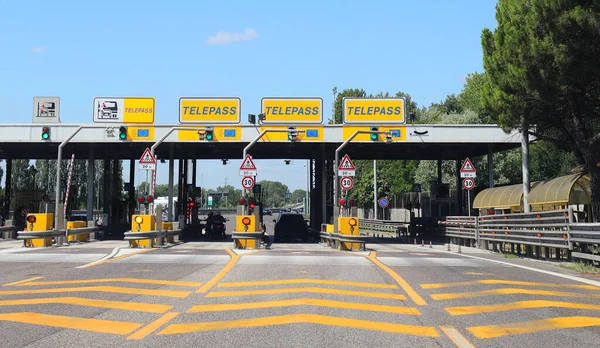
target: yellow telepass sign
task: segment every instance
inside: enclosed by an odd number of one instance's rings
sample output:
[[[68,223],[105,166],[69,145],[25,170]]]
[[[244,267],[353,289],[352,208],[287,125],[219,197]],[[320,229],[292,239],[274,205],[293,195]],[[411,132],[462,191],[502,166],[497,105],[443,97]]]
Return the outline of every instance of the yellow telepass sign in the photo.
[[[323,99],[319,97],[299,97],[295,98],[277,97],[263,97],[261,100],[261,109],[266,118],[263,123],[272,123],[284,124],[291,123],[295,124],[308,123],[314,124],[323,122]]]
[[[241,99],[237,97],[181,97],[179,103],[179,113],[180,123],[184,124],[231,124],[240,122],[241,103]]]
[[[404,98],[343,98],[344,124],[405,124],[405,102]]]

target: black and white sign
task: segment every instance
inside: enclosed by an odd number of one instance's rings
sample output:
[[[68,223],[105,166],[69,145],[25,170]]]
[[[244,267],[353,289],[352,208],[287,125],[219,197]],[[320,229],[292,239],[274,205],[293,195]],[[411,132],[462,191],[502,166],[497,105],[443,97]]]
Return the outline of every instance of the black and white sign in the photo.
[[[60,97],[34,97],[33,114],[33,123],[60,123]]]
[[[250,176],[247,176],[242,179],[242,184],[243,188],[247,189],[251,189],[254,185],[254,178]]]
[[[345,190],[349,190],[353,188],[353,180],[351,177],[347,176],[341,178],[340,184],[341,188]]]
[[[475,182],[473,178],[465,178],[463,181],[463,188],[467,190],[470,190],[474,188],[475,186]]]
[[[250,155],[246,155],[239,169],[240,171],[240,176],[257,176],[257,168],[252,159]]]
[[[356,170],[355,166],[347,154],[342,158],[342,159],[338,167],[338,175],[347,177],[350,176],[355,176],[355,172]]]

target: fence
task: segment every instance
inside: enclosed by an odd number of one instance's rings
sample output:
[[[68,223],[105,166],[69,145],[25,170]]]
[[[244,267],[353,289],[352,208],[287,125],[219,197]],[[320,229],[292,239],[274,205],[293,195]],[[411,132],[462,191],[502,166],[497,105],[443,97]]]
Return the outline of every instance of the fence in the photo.
[[[599,261],[598,246],[600,242],[600,223],[575,223],[573,209],[568,209],[527,213],[503,214],[476,217],[450,216],[438,223],[445,226],[444,236],[449,238],[454,242],[475,245],[487,250],[491,244],[493,251],[507,252],[509,248],[514,253],[546,258],[572,258]]]

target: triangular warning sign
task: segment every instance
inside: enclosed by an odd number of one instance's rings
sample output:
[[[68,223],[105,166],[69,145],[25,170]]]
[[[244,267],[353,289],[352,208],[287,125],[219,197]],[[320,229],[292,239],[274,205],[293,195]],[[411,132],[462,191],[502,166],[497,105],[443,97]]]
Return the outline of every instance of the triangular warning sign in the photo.
[[[461,168],[460,172],[476,172],[475,168],[469,158],[467,158],[463,164]]]
[[[140,164],[156,164],[156,159],[152,154],[149,148],[146,148],[144,152],[139,161]]]
[[[246,155],[246,156],[242,163],[240,167],[240,170],[257,170],[257,169],[250,155]]]
[[[348,155],[345,155],[342,160],[338,168],[338,170],[354,170],[356,169],[353,163],[350,159]]]

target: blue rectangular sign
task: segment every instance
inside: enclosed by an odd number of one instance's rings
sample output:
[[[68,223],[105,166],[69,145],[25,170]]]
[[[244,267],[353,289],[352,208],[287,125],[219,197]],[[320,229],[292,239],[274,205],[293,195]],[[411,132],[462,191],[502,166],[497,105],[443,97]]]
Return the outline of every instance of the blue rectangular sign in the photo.
[[[236,130],[234,129],[225,129],[224,132],[224,137],[236,137]]]
[[[149,137],[149,129],[138,129],[137,132],[137,136],[140,137]]]

